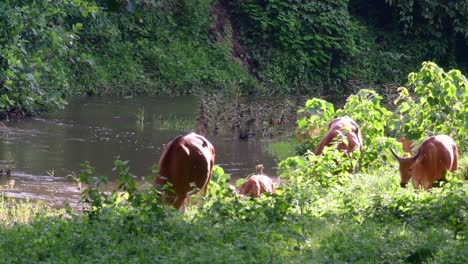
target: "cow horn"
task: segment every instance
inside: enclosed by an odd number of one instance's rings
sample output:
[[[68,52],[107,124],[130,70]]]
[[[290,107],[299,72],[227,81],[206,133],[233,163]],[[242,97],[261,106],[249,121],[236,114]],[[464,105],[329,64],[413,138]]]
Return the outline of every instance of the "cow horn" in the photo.
[[[421,153],[421,148],[418,148],[418,150],[416,154],[412,157],[410,159],[414,161],[415,160],[418,158]]]
[[[399,162],[402,158],[399,156],[398,155],[394,149],[390,147],[392,153]]]

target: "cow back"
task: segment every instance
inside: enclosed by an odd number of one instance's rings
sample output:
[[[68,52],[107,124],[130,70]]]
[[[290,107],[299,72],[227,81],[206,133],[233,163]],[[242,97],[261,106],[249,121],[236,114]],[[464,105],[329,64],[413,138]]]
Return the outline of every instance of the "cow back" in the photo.
[[[250,196],[256,198],[260,197],[260,194],[266,192],[271,193],[275,193],[275,188],[273,180],[269,177],[265,175],[254,175],[250,177],[240,186],[239,193],[245,195]]]
[[[203,137],[194,133],[183,136],[178,136],[166,145],[159,161],[159,172],[154,181],[155,185],[162,186],[166,184],[170,184],[169,191],[164,194],[167,196],[166,203],[172,203],[177,209],[183,204],[188,192],[192,191],[195,187],[201,190],[203,195],[206,194],[206,188],[211,177],[212,169],[214,165],[215,154],[214,149],[210,142]]]
[[[329,129],[320,142],[315,152],[316,155],[322,155],[323,151],[326,146],[331,146],[340,133],[346,133],[345,135],[347,139],[347,144],[343,142],[339,142],[337,148],[342,151],[349,153],[356,149],[360,149],[363,143],[362,136],[361,132],[357,123],[348,116],[345,116],[334,119],[329,125]]]
[[[413,180],[413,184],[415,188],[423,188],[428,189],[432,187],[433,182],[443,180],[445,177],[447,171],[453,172],[457,170],[458,164],[458,149],[453,139],[446,135],[436,135],[428,138],[421,143],[419,150],[420,154],[413,164],[412,172]]]

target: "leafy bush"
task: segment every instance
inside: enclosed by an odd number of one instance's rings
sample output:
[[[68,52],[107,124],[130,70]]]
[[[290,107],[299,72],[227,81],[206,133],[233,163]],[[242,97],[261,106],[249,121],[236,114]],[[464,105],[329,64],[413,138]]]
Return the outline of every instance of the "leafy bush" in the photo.
[[[371,164],[373,168],[381,166],[382,162],[386,161],[389,156],[388,151],[389,146],[397,146],[396,140],[389,138],[385,135],[386,129],[391,123],[391,119],[393,114],[380,104],[382,97],[374,91],[364,89],[359,91],[356,95],[349,96],[343,108],[335,111],[333,105],[321,99],[314,98],[307,101],[305,107],[299,111],[304,114],[298,121],[298,133],[309,137],[300,147],[300,153],[307,149],[314,149],[327,131],[328,124],[334,119],[341,116],[348,116],[355,120],[359,126],[363,135],[363,145],[361,157],[360,156],[361,169],[366,170]]]
[[[69,25],[63,22],[67,19],[67,12],[81,14],[78,16],[84,16],[96,13],[97,7],[85,1],[53,1],[39,0],[30,2],[26,1],[4,1],[0,3],[0,18],[3,22],[0,26],[0,42],[2,47],[0,51],[0,114],[16,110],[31,112],[46,110],[55,107],[63,107],[66,103],[62,98],[69,88],[68,67],[68,61],[75,57],[74,45],[77,38],[77,34],[83,25],[76,21]]]
[[[467,149],[468,135],[466,129],[468,126],[468,106],[466,103],[468,99],[468,79],[458,70],[451,70],[447,73],[433,62],[424,62],[420,71],[416,72],[410,73],[408,77],[408,84],[413,92],[412,94],[407,88],[401,87],[399,91],[400,96],[395,102],[397,105],[396,114],[398,120],[395,122],[397,130],[408,139],[413,140],[420,141],[429,136],[440,134],[446,134],[452,136],[458,144],[458,146],[462,152]]]
[[[144,212],[158,215],[162,213],[161,193],[160,195],[156,188],[148,188],[141,190],[137,182],[136,176],[130,173],[128,163],[120,160],[115,160],[113,170],[118,172],[117,188],[111,190],[107,185],[107,177],[101,176],[96,176],[96,171],[88,162],[82,163],[82,169],[78,177],[74,178],[80,188],[83,188],[81,192],[81,202],[83,206],[83,210],[91,219],[96,219],[112,210],[119,208],[129,210],[133,212]]]
[[[444,134],[451,135],[456,141],[461,153],[466,150],[468,139],[466,131],[468,124],[468,114],[466,102],[468,98],[468,80],[457,70],[452,70],[446,73],[433,62],[424,62],[420,72],[408,74],[408,85],[414,86],[414,95],[410,95],[408,89],[403,87],[399,88],[399,97],[394,101],[397,106],[394,114],[380,105],[381,97],[375,91],[362,89],[355,95],[349,96],[342,109],[335,110],[333,105],[321,99],[314,98],[307,101],[305,107],[299,111],[302,115],[298,121],[297,133],[300,139],[304,140],[299,146],[299,153],[303,153],[316,147],[323,136],[326,132],[325,128],[334,118],[347,115],[357,122],[361,129],[363,136],[364,144],[360,158],[361,170],[365,170],[381,166],[390,158],[388,147],[402,147],[391,135],[399,134],[410,140],[421,141],[430,135]]]

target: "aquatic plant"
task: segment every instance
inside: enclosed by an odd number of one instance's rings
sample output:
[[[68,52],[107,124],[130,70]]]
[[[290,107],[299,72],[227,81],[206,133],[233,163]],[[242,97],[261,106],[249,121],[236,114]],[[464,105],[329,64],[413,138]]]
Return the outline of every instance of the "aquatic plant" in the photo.
[[[216,134],[233,133],[237,133],[240,139],[246,140],[255,136],[267,138],[282,135],[289,135],[293,132],[291,128],[295,126],[296,120],[296,113],[298,109],[298,103],[304,99],[299,97],[284,100],[284,98],[258,98],[254,101],[244,97],[237,97],[233,98],[229,96],[218,94],[205,95],[201,100],[200,115],[203,115],[206,124],[208,125],[207,130]]]
[[[169,114],[165,115],[159,114],[161,115],[153,115],[152,120],[153,118],[153,122],[155,129],[167,130],[184,131],[189,131],[195,129],[196,125],[196,122],[192,117],[182,116],[175,114]]]
[[[137,109],[136,117],[137,123],[141,126],[145,125],[144,124],[145,116],[145,112],[144,107]]]

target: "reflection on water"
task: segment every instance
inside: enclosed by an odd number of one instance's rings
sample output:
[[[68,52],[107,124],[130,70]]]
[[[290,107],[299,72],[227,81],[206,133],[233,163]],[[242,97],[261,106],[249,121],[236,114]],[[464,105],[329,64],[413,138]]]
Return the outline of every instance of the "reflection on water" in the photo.
[[[79,191],[68,175],[79,172],[81,162],[90,161],[99,175],[112,176],[113,161],[118,157],[122,160],[128,160],[133,174],[143,177],[151,174],[151,167],[157,163],[164,144],[177,135],[184,134],[194,130],[199,101],[198,97],[136,97],[132,98],[102,97],[75,98],[64,111],[46,114],[33,119],[18,121],[3,121],[4,126],[0,127],[0,168],[13,165],[14,169],[12,177],[0,176],[0,188],[7,196],[22,198],[40,199],[54,205],[62,205],[64,201],[75,204],[79,197]],[[265,174],[276,175],[276,160],[262,150],[267,141],[258,139],[247,141],[240,141],[236,135],[206,135],[216,148],[216,164],[222,166],[233,178],[244,177],[253,172],[257,160],[265,165]],[[136,122],[141,116],[144,112],[144,119],[142,123]]]

